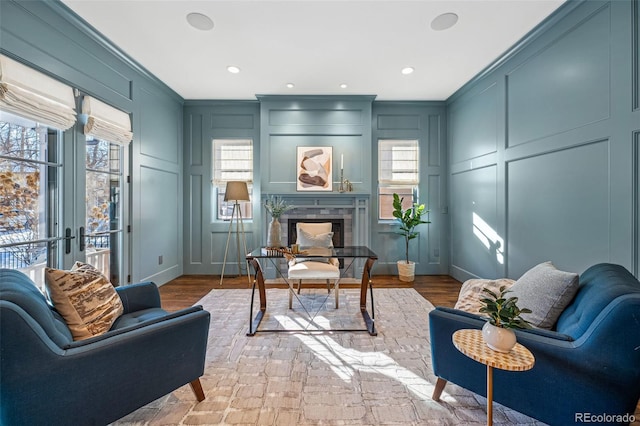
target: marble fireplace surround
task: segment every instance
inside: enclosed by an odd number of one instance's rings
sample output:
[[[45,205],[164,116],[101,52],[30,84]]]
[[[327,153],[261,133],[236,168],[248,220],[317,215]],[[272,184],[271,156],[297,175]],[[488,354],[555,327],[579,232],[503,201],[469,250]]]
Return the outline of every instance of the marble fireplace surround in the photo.
[[[318,220],[323,219],[342,219],[344,223],[343,229],[345,246],[354,245],[363,245],[368,246],[370,239],[369,195],[341,194],[331,193],[327,194],[302,195],[294,194],[271,194],[282,198],[296,208],[288,211],[280,217],[282,241],[285,244],[288,240],[288,222],[290,218],[299,221],[306,219]],[[266,241],[266,233],[270,219],[268,214],[264,216],[263,241]],[[263,197],[263,205],[266,197]]]
[[[262,199],[263,204],[267,197],[273,195],[285,199],[288,204],[296,207],[288,211],[280,217],[282,242],[286,244],[289,240],[288,230],[290,218],[300,222],[307,219],[316,220],[326,219],[328,221],[338,219],[343,221],[344,246],[355,245],[369,246],[370,236],[369,195],[346,193],[330,193],[326,194],[269,194]],[[362,265],[356,262],[355,268],[346,275],[352,277],[359,278]],[[262,237],[265,242],[270,219],[270,215],[265,214]],[[270,265],[265,270],[267,278],[276,278]]]

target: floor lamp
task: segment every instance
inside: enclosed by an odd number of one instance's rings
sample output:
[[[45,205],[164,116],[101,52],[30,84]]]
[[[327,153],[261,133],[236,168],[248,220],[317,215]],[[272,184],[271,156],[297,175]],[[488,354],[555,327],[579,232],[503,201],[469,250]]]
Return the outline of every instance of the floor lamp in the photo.
[[[224,201],[234,201],[231,219],[229,225],[228,236],[225,251],[221,276],[220,285],[222,285],[223,281],[229,245],[233,226],[234,218],[236,223],[236,239],[237,255],[238,277],[241,273],[240,233],[242,233],[242,239],[244,252],[245,256],[247,252],[246,239],[242,215],[239,203],[241,201],[250,201],[248,192],[247,183],[243,181],[229,181],[226,185]],[[248,265],[245,259],[245,266],[247,270],[247,276],[249,280],[249,284],[251,284]]]

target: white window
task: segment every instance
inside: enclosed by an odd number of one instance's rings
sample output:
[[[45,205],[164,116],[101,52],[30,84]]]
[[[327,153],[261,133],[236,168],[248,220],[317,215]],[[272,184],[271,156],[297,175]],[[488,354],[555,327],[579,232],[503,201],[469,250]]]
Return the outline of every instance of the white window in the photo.
[[[226,183],[230,181],[246,181],[249,188],[249,194],[251,194],[251,186],[253,179],[253,145],[251,139],[213,139],[213,183],[216,217],[217,220],[230,220],[233,210],[233,202],[224,202]],[[240,205],[241,212],[244,219],[252,218],[252,213],[251,202],[242,202]]]
[[[417,199],[417,189],[419,182],[419,157],[418,140],[404,140],[386,139],[378,141],[378,183],[379,219],[393,219],[393,193],[397,193],[403,200],[403,208],[409,208]]]

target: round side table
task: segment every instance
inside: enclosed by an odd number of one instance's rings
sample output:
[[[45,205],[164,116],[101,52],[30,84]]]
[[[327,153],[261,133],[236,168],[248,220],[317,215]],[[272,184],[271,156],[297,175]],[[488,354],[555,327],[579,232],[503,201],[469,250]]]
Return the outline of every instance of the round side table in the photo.
[[[484,341],[481,330],[471,329],[462,329],[455,332],[452,337],[454,346],[462,353],[472,359],[487,366],[487,424],[492,426],[493,420],[492,404],[493,394],[493,368],[496,368],[509,371],[525,371],[533,368],[535,361],[533,354],[521,344],[517,343],[513,349],[508,353],[503,353],[490,349]]]

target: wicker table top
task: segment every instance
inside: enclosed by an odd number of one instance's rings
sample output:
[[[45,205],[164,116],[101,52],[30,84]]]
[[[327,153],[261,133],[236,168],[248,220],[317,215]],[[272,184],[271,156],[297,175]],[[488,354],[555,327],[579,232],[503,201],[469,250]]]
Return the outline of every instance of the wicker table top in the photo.
[[[509,371],[525,371],[530,369],[534,366],[535,360],[533,354],[521,344],[517,343],[513,349],[508,353],[503,353],[490,349],[484,341],[481,330],[469,329],[463,329],[455,331],[452,337],[454,346],[465,355],[485,365],[496,368]]]

